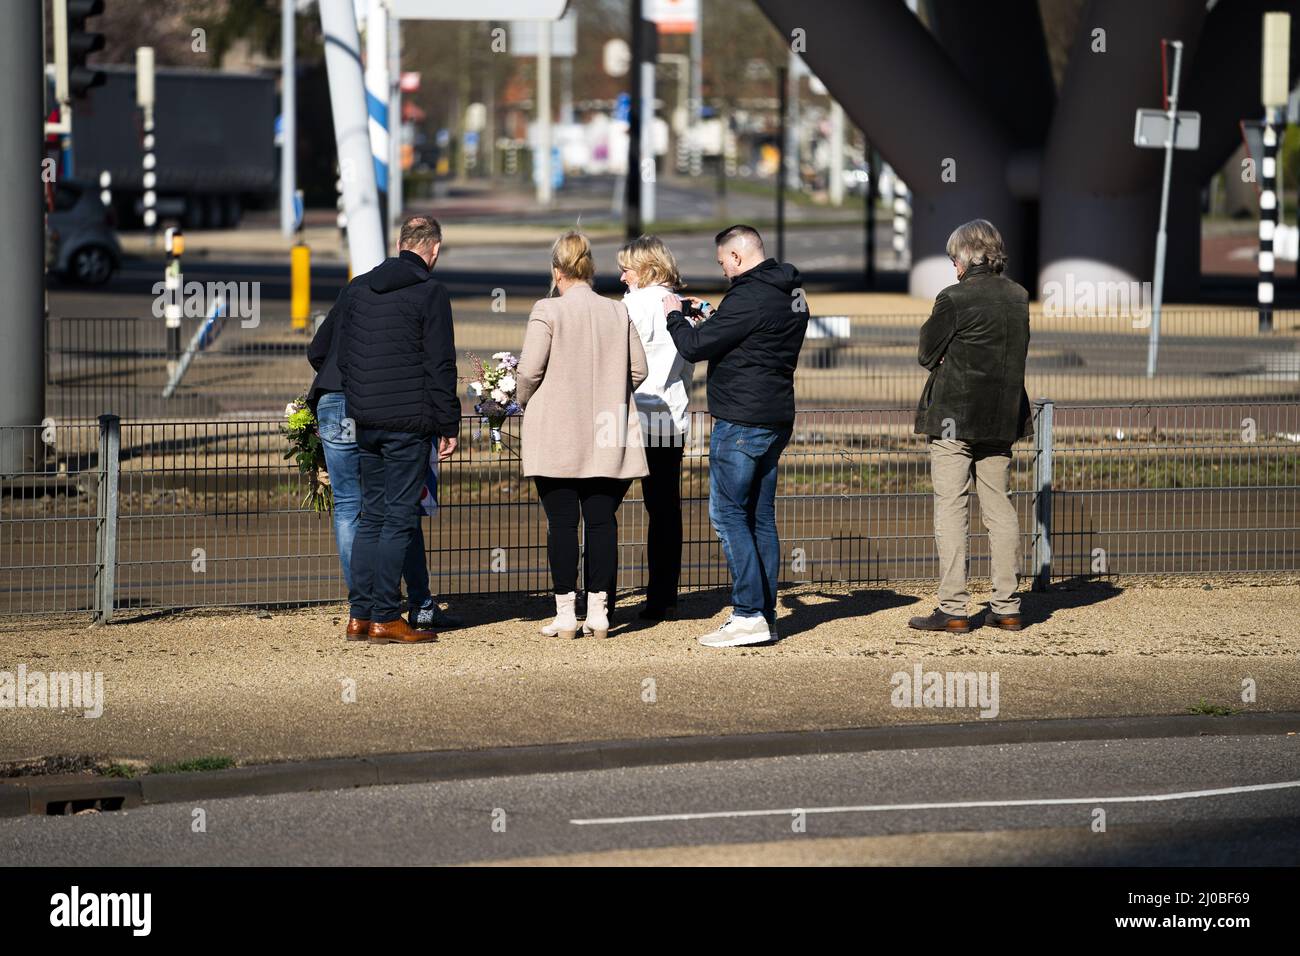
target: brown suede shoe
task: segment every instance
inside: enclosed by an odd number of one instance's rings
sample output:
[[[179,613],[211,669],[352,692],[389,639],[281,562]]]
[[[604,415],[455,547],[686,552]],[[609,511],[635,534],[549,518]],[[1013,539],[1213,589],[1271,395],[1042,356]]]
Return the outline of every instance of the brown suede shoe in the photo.
[[[349,641],[362,641],[367,639],[371,621],[364,619],[349,617],[345,635],[345,639]]]
[[[411,627],[405,618],[400,617],[392,621],[386,622],[370,621],[368,633],[368,644],[388,644],[392,643],[413,644],[432,642],[437,641],[437,635],[434,631],[418,630]]]
[[[1001,629],[1011,631],[1019,631],[1023,629],[1023,623],[1020,614],[1004,615],[999,615],[990,611],[987,616],[985,622],[990,626]]]

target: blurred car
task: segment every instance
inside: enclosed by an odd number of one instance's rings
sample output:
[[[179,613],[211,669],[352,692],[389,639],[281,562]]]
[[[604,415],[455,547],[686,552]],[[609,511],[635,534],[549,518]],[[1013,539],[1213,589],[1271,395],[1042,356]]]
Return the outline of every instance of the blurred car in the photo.
[[[86,182],[73,180],[56,182],[53,190],[52,205],[47,215],[47,241],[53,249],[49,257],[49,270],[68,280],[83,285],[95,286],[105,284],[120,265],[121,253],[112,213],[100,200],[96,188]]]

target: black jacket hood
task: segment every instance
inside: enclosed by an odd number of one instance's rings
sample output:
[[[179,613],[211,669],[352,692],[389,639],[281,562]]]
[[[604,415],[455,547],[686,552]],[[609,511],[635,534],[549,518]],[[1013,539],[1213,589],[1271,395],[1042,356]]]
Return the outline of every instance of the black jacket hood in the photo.
[[[802,284],[800,274],[796,267],[789,263],[779,263],[773,258],[768,258],[750,270],[735,277],[732,282],[733,287],[744,281],[758,281],[774,287],[786,295],[789,295]]]
[[[431,279],[431,273],[422,259],[414,253],[404,250],[396,257],[391,257],[372,270],[367,281],[369,286],[374,292],[382,294],[399,290]]]

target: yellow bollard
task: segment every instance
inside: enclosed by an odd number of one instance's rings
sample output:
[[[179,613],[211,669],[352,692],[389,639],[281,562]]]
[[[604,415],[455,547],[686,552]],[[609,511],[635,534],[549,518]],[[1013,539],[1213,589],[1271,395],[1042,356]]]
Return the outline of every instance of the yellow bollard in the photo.
[[[310,248],[302,243],[297,243],[291,249],[291,327],[295,330],[306,330],[308,326],[311,293],[310,284]]]

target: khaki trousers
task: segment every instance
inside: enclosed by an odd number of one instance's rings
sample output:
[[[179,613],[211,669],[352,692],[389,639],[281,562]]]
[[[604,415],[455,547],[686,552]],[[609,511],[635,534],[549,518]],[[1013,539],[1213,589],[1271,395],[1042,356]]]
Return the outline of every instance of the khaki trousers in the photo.
[[[1021,604],[1017,595],[1017,564],[1020,544],[1018,518],[1009,494],[1010,446],[971,444],[960,440],[930,438],[929,444],[934,492],[935,534],[940,566],[939,607],[950,615],[967,616],[970,595],[967,589],[967,548],[969,525],[969,495],[973,481],[978,491],[981,518],[989,536],[993,592],[990,607],[997,614],[1019,614]]]

